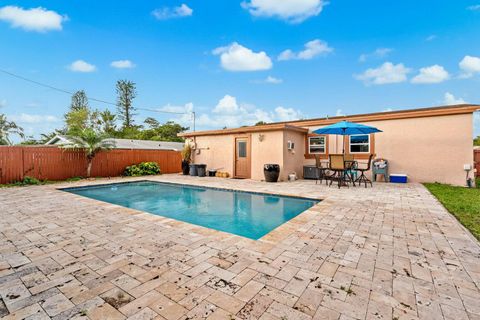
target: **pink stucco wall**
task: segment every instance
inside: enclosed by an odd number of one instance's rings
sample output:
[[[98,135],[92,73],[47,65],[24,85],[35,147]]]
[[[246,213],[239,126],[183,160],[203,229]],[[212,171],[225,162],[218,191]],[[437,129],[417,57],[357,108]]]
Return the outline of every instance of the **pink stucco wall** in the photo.
[[[287,175],[283,169],[284,163],[284,131],[279,130],[259,133],[250,133],[251,167],[251,178],[255,180],[264,180],[263,165],[269,163],[279,164],[281,167],[281,174],[280,179],[285,179]],[[233,177],[234,151],[234,143],[236,135],[230,133],[225,135],[203,136],[196,137],[196,150],[194,153],[194,163],[206,163],[209,168],[217,168],[229,173]]]
[[[407,173],[409,181],[422,182],[439,182],[457,185],[465,185],[466,175],[463,169],[464,164],[473,165],[472,140],[473,132],[473,114],[467,114],[455,115],[367,122],[363,123],[380,129],[384,132],[375,134],[375,157],[389,159],[389,173]],[[329,153],[341,153],[342,149],[341,138],[330,136]],[[314,164],[314,160],[306,160],[305,163]],[[308,127],[312,131],[320,127]]]
[[[375,149],[376,157],[381,157],[389,160],[390,173],[408,173],[409,181],[422,182],[439,182],[457,185],[465,185],[466,176],[463,167],[465,163],[473,166],[472,140],[473,132],[473,114],[461,114],[459,115],[437,116],[429,117],[365,122],[364,124],[375,126],[384,132],[375,135]],[[278,163],[281,167],[281,179],[286,180],[289,173],[296,172],[298,176],[302,178],[302,167],[306,164],[314,164],[314,159],[305,159],[305,134],[300,132],[285,130],[251,133],[251,178],[257,180],[263,180],[263,163]],[[196,163],[206,163],[209,168],[219,168],[233,174],[234,153],[233,148],[235,135],[231,134],[203,136],[196,137],[197,151],[194,157]],[[342,153],[342,139],[335,136],[329,136],[329,153]],[[296,148],[292,151],[287,150],[287,141],[293,141]],[[319,127],[307,127],[312,131]],[[264,139],[259,139],[262,134]]]
[[[280,165],[281,169],[280,179],[283,180],[286,176],[284,168],[284,160],[283,151],[285,147],[283,143],[284,139],[283,137],[284,133],[283,131],[269,131],[271,132],[252,133],[251,138],[252,148],[251,171],[251,178],[255,180],[264,180],[263,166],[268,163]],[[263,135],[263,139],[261,142],[258,136]]]
[[[458,185],[466,185],[466,174],[464,170],[464,164],[473,165],[472,141],[473,133],[473,114],[467,114],[457,115],[422,118],[406,120],[384,121],[372,123],[385,132],[375,136],[376,152],[378,156],[390,159],[391,172],[404,172],[408,174],[412,181],[425,182],[440,182]]]
[[[283,164],[283,170],[286,180],[289,173],[296,173],[298,178],[302,178],[305,152],[305,134],[300,132],[290,131],[286,131],[283,138],[284,151],[283,154],[284,159]],[[288,141],[293,141],[296,147],[292,150],[288,150],[286,146],[287,146]]]
[[[192,158],[193,158],[194,163],[203,163],[208,165],[207,169],[218,169],[221,171],[228,172],[231,176],[233,172],[233,163],[234,151],[233,147],[234,143],[232,135],[218,135],[216,136],[204,136],[196,138],[196,150],[194,150]]]

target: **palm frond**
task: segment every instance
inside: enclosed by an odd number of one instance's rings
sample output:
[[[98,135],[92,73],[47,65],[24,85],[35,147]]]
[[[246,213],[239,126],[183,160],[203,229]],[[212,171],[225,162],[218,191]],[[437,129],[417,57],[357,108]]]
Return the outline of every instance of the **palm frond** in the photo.
[[[12,121],[8,121],[5,115],[4,114],[0,114],[0,144],[11,144],[11,141],[9,137],[11,134],[15,134],[22,138],[22,140],[25,136],[23,130],[23,128],[19,126],[14,122]]]
[[[77,136],[69,136],[70,143],[62,146],[62,148],[68,149],[83,150],[88,157],[93,157],[98,152],[102,150],[108,151],[115,147],[114,141],[108,140],[106,136],[95,131],[90,129],[82,130]]]

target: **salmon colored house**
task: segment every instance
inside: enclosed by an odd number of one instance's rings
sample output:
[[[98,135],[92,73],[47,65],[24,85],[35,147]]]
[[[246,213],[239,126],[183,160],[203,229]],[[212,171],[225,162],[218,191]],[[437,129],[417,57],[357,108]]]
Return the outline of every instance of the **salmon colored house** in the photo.
[[[279,164],[281,168],[280,180],[287,180],[289,173],[295,173],[302,179],[303,166],[315,164],[315,155],[327,160],[330,154],[342,153],[343,143],[345,147],[345,153],[350,153],[357,161],[366,161],[372,153],[375,158],[388,159],[390,173],[398,173],[407,174],[409,181],[420,182],[438,182],[459,185],[466,185],[467,169],[471,167],[468,176],[473,177],[473,166],[474,162],[472,148],[473,126],[473,113],[480,109],[480,105],[464,105],[459,105],[346,116],[301,120],[230,129],[190,132],[181,134],[195,149],[193,159],[194,163],[204,163],[209,168],[220,169],[227,172],[234,178],[248,178],[256,180],[264,180],[263,165],[269,163]],[[345,120],[376,127],[384,132],[375,134],[345,137],[330,135],[318,135],[311,133],[317,129],[341,121]]]

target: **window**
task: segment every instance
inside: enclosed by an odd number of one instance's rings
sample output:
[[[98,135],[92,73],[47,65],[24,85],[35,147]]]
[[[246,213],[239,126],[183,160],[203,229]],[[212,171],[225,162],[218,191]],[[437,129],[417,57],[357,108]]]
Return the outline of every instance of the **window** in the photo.
[[[309,154],[325,154],[326,152],[326,136],[314,136],[312,137],[308,137],[308,150]]]
[[[245,141],[238,141],[238,157],[241,158],[246,158],[247,156],[247,142]]]
[[[350,136],[350,143],[349,147],[350,149],[350,153],[369,153],[370,151],[370,135],[366,134],[364,135],[354,135]]]

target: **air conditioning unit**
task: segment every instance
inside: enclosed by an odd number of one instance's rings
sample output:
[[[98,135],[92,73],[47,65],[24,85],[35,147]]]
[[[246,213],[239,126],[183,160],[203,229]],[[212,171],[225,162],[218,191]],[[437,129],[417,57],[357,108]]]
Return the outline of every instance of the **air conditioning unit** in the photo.
[[[291,141],[288,141],[287,144],[287,149],[289,150],[293,150],[295,147],[295,143]]]

